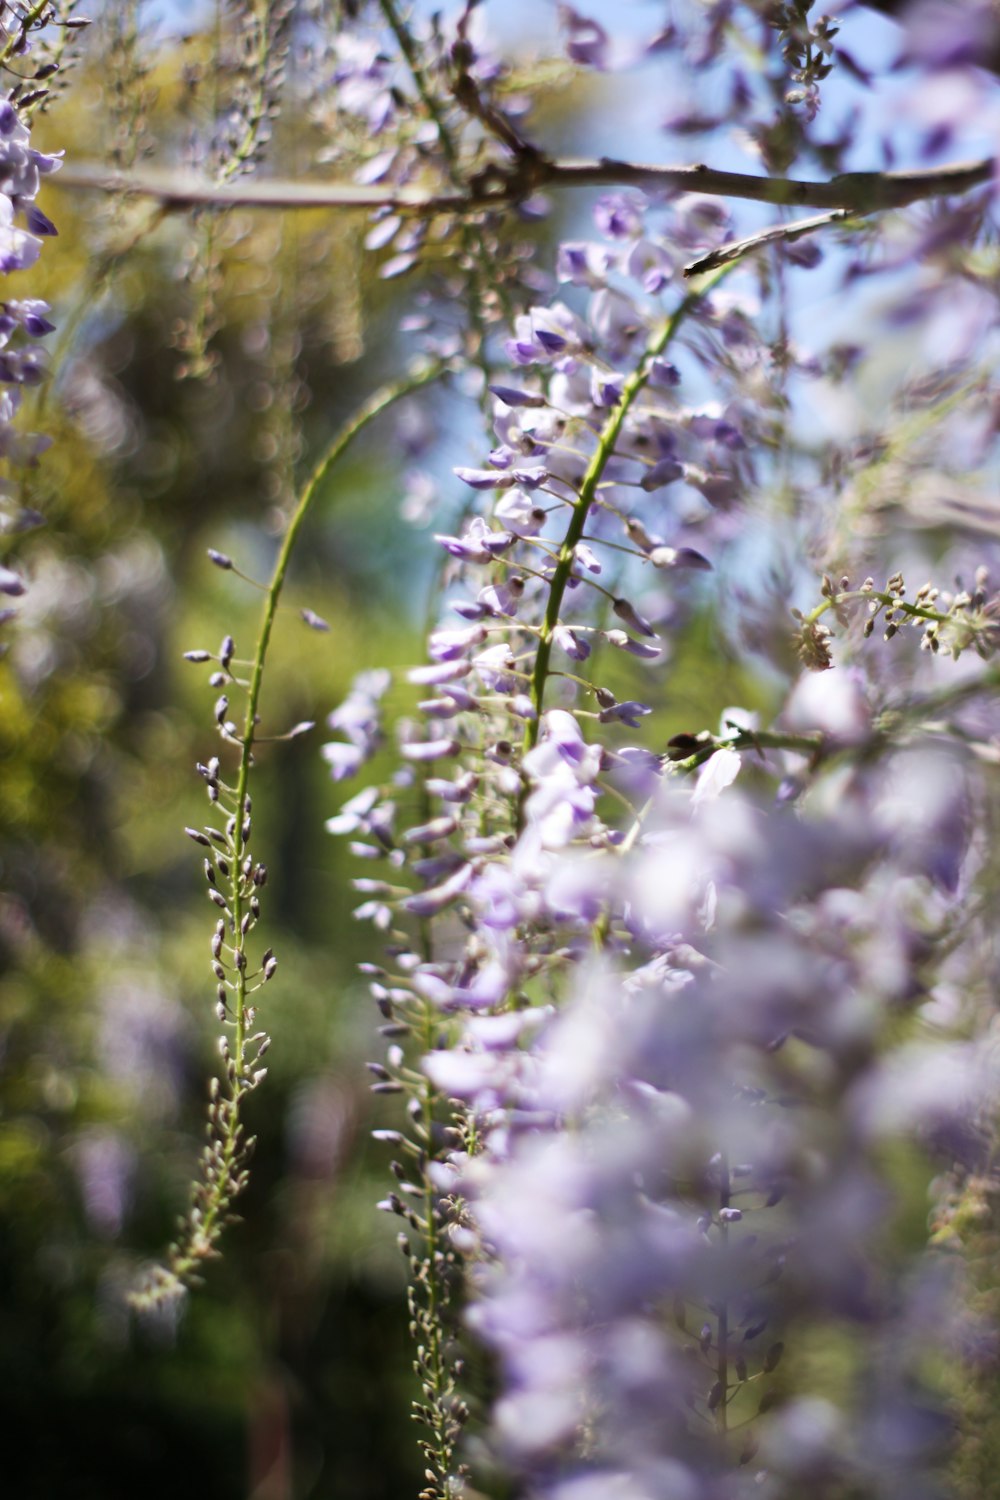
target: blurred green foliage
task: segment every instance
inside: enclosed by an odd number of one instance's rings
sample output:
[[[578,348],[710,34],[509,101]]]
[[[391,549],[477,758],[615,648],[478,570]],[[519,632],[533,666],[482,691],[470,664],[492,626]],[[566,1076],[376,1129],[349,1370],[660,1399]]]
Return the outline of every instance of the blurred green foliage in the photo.
[[[351,918],[345,857],[321,826],[339,802],[311,740],[263,749],[255,776],[256,846],[274,874],[265,899],[266,936],[282,962],[266,1021],[275,1034],[270,1076],[248,1123],[258,1137],[253,1183],[209,1294],[190,1299],[175,1326],[137,1323],[124,1299],[146,1260],[163,1252],[197,1161],[215,1030],[208,948],[213,922],[194,849],[181,831],[207,812],[194,764],[216,751],[206,670],[183,663],[182,651],[232,634],[249,655],[260,605],[255,590],[208,564],[206,546],[225,547],[266,578],[282,514],[303,467],[381,371],[350,332],[343,273],[358,276],[353,230],[327,225],[228,224],[222,265],[219,364],[211,383],[178,381],[177,329],[191,313],[190,291],[176,270],[191,228],[181,219],[142,241],[126,263],[108,252],[135,235],[138,221],[53,190],[50,206],[62,233],[33,275],[31,293],[51,300],[65,339],[53,388],[43,388],[32,420],[55,441],[24,487],[48,523],[20,549],[31,584],[0,672],[0,1320],[0,1384],[20,1497],[169,1496],[184,1488],[218,1496],[399,1496],[418,1483],[406,1416],[410,1390],[403,1277],[390,1226],[373,1209],[385,1164],[366,1143],[373,1118],[364,1077],[375,1021],[354,969],[367,944]],[[363,662],[412,659],[419,637],[398,589],[397,480],[371,442],[336,477],[286,595],[263,707],[275,731],[330,710]],[[67,93],[47,132],[96,153],[97,120],[84,105],[97,71]],[[297,611],[307,604],[331,623],[329,635],[308,631]]]

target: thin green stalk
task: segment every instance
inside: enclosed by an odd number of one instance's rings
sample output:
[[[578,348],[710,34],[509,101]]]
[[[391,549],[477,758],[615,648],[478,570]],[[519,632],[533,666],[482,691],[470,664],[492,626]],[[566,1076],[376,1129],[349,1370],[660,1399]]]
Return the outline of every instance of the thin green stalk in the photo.
[[[728,1426],[729,1350],[729,1313],[728,1304],[724,1299],[719,1307],[717,1317],[717,1388],[721,1392],[716,1408],[716,1420],[719,1431],[724,1433]],[[724,1257],[728,1248],[729,1228],[723,1212],[730,1207],[731,1184],[728,1155],[724,1150],[720,1156],[719,1169],[721,1176],[719,1201],[720,1211],[719,1232]]]
[[[814,760],[823,754],[826,742],[822,733],[795,733],[771,730],[742,730],[734,734],[724,735],[701,734],[691,737],[699,742],[697,748],[679,758],[671,754],[669,746],[666,758],[672,762],[678,771],[689,772],[697,769],[722,748],[744,752],[760,752],[766,750],[785,750],[805,755]]]
[[[258,636],[252,660],[240,746],[240,759],[235,789],[220,786],[223,802],[232,806],[225,905],[232,938],[233,1044],[222,1041],[228,1090],[221,1092],[218,1079],[213,1079],[209,1118],[209,1144],[204,1148],[201,1173],[193,1185],[191,1203],[179,1237],[169,1252],[166,1266],[156,1268],[132,1301],[141,1308],[174,1296],[195,1281],[199,1264],[218,1255],[217,1243],[230,1216],[230,1205],[246,1184],[246,1164],[252,1144],[245,1139],[240,1113],[243,1098],[264,1076],[247,1072],[247,1028],[254,1018],[247,1006],[249,979],[245,950],[247,935],[253,924],[251,882],[244,867],[249,843],[249,783],[264,670],[277,610],[294,548],[324,478],[360,432],[392,404],[439,379],[449,366],[443,361],[425,363],[408,376],[377,391],[343,427],[317,461],[302,490],[286,530],[265,595]]]
[[[21,20],[17,30],[12,32],[0,49],[0,66],[5,64],[17,48],[21,41],[41,18],[44,13],[51,8],[51,0],[38,0]]]
[[[419,53],[407,28],[403,22],[394,0],[379,0],[380,8],[403,54],[423,104],[438,130],[442,150],[449,168],[449,175],[457,186],[465,186],[459,171],[459,154],[439,101],[430,85],[420,59]]]
[[[450,181],[462,192],[468,186],[461,169],[461,158],[457,143],[446,118],[444,110],[428,79],[415,44],[399,13],[394,0],[379,0],[380,7],[404,57],[423,105],[436,126]],[[484,415],[488,417],[488,388],[490,372],[486,355],[486,329],[483,312],[485,302],[481,242],[467,221],[463,220],[459,228],[460,242],[469,262],[471,295],[469,312],[476,343],[472,358],[484,377],[481,401]]]
[[[236,793],[237,828],[231,893],[234,924],[237,934],[242,916],[242,895],[239,889],[239,872],[245,853],[243,828],[258,709],[266,659],[276,614],[291,557],[318,490],[329,471],[364,428],[381,413],[400,400],[441,378],[448,367],[443,361],[425,365],[400,381],[385,385],[373,395],[344,426],[317,461],[302,491],[281,544],[265,597],[248,687]],[[235,1059],[237,1068],[241,1068],[245,1033],[243,998],[245,991],[245,970],[238,970],[238,1007],[235,1036]]]
[[[839,592],[824,600],[804,617],[804,624],[814,624],[828,611],[844,604],[867,600],[874,601],[893,611],[898,611],[912,618],[918,618],[941,624],[961,624],[974,629],[971,620],[958,618],[952,614],[947,614],[929,607],[908,602],[903,598],[887,592],[873,589],[861,589]],[[995,629],[994,623],[986,620],[981,629]]]
[[[228,182],[252,159],[260,144],[260,132],[268,114],[270,77],[268,66],[270,59],[270,43],[279,44],[277,32],[272,33],[272,12],[277,7],[265,0],[255,17],[258,28],[258,45],[254,71],[256,89],[251,107],[246,111],[246,123],[243,138],[237,143],[227,161],[222,165],[217,174],[217,180],[221,185]]]
[[[686,317],[733,267],[727,266],[715,271],[685,297],[649,345],[639,366],[625,381],[621,398],[602,429],[576,499],[553,575],[532,678],[531,697],[537,716],[525,726],[524,749],[529,750],[537,743],[554,633],[559,621],[562,603],[575,560],[575,548],[582,537],[599,484],[632,407],[648,381],[652,362],[669,346]]]

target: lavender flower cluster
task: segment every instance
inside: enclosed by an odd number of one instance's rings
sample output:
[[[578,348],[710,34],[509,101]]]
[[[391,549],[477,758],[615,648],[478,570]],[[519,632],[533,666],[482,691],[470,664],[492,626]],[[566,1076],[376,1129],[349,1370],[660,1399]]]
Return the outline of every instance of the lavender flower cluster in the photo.
[[[634,858],[564,856],[552,864],[538,897],[551,917],[566,921],[569,889],[581,928],[589,910],[618,912],[604,952],[581,960],[562,1006],[470,1018],[456,1047],[431,1052],[422,1065],[442,1095],[460,1100],[476,1121],[479,1151],[454,1153],[434,1171],[438,1189],[454,1207],[453,1235],[474,1264],[470,1325],[500,1358],[505,1390],[495,1411],[495,1440],[507,1461],[530,1477],[532,1495],[795,1495],[804,1483],[849,1484],[868,1494],[935,1493],[926,1472],[948,1429],[921,1382],[922,1325],[942,1292],[943,1266],[918,1268],[916,1255],[886,1255],[885,1234],[897,1211],[884,1163],[886,1138],[908,1134],[973,1165],[985,1150],[976,1119],[992,1092],[985,1059],[970,1045],[944,1045],[929,1032],[887,1049],[887,1027],[926,1000],[919,961],[955,903],[965,836],[952,832],[946,848],[899,814],[899,778],[933,804],[944,828],[962,829],[963,770],[951,754],[913,755],[853,778],[835,807],[763,808],[733,792],[699,805],[672,784],[661,787]],[[815,1352],[836,1330],[851,1371],[837,1398],[817,1374]]]
[[[761,374],[762,352],[739,300],[720,293],[683,301],[666,320],[653,299],[671,282],[690,243],[724,231],[724,216],[700,199],[682,200],[672,211],[669,236],[647,234],[639,195],[613,195],[597,206],[604,242],[566,244],[559,253],[560,278],[590,293],[585,317],[559,302],[523,314],[506,349],[523,383],[494,385],[496,440],[487,468],[455,471],[476,496],[490,497],[457,535],[440,535],[450,607],[461,623],[442,622],[429,636],[429,663],[410,672],[410,681],[432,693],[418,704],[422,721],[406,726],[401,752],[409,771],[462,757],[475,763],[452,780],[434,773],[423,784],[441,811],[396,841],[396,805],[369,789],[350,801],[330,825],[333,832],[354,834],[353,853],[409,866],[419,886],[400,903],[404,912],[423,918],[440,913],[460,897],[477,912],[532,910],[533,860],[584,836],[598,846],[617,837],[596,814],[602,772],[633,782],[656,770],[656,758],[635,745],[604,751],[584,744],[580,721],[637,727],[650,705],[620,698],[585,666],[609,654],[649,663],[662,658],[664,626],[676,621],[683,602],[649,579],[703,572],[712,566],[700,549],[733,530],[735,502],[753,472],[749,454],[753,417],[743,384]],[[476,963],[434,975],[437,1003],[449,981],[459,1004],[497,1005],[521,980],[521,948],[493,921]],[[379,742],[377,702],[387,682],[380,674],[365,674],[329,723],[349,736],[323,748],[336,777],[353,772]],[[692,327],[687,352],[722,369],[725,400],[685,404],[680,371],[665,352],[687,316]],[[541,716],[549,678],[566,705]],[[364,889],[376,899],[390,892],[373,880]]]
[[[786,737],[755,745],[753,717],[731,709],[718,737],[677,736],[665,758],[619,738],[652,711],[606,686],[616,658],[654,664],[685,616],[684,579],[739,536],[759,438],[755,417],[771,371],[746,299],[713,286],[685,296],[674,290],[690,247],[722,242],[728,221],[714,202],[678,199],[657,233],[638,193],[606,196],[595,212],[602,240],[561,246],[557,275],[587,299],[580,313],[559,300],[524,313],[506,344],[512,383],[493,384],[495,445],[486,466],[455,471],[477,498],[458,533],[438,536],[452,612],[429,636],[429,662],[408,674],[428,695],[400,729],[401,769],[390,788],[362,790],[328,823],[370,867],[357,913],[387,935],[389,960],[368,970],[390,1048],[385,1064],[372,1064],[376,1091],[409,1095],[414,1138],[388,1134],[414,1161],[382,1206],[400,1218],[416,1285],[431,1274],[414,1242],[425,1237],[448,1285],[465,1265],[472,1294],[466,1325],[498,1357],[502,1386],[489,1433],[494,1452],[545,1500],[793,1496],[805,1482],[873,1495],[937,1494],[931,1474],[950,1434],[943,1407],[926,1388],[920,1327],[932,1305],[945,1347],[945,1271],[912,1247],[886,1252],[896,1215],[885,1142],[899,1135],[974,1171],[988,1149],[989,1063],[974,1045],[950,1045],[924,1021],[936,937],[961,920],[969,839],[969,767],[951,751],[896,754],[818,781],[788,771],[787,752],[877,743],[865,692],[841,669],[818,696],[797,688],[785,711]],[[384,675],[366,673],[329,724],[348,737],[323,749],[338,780],[380,747]],[[781,795],[770,808],[730,788],[751,746]],[[459,1493],[464,1471],[440,1463],[427,1495]],[[847,1372],[832,1383],[815,1351],[835,1337]],[[714,373],[714,401],[684,400],[707,367]],[[898,578],[886,598],[899,609],[906,589]]]

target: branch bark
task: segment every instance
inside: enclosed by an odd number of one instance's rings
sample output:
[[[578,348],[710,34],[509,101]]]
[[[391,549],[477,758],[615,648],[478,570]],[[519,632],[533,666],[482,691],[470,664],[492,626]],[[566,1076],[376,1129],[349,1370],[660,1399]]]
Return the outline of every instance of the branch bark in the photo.
[[[493,167],[471,178],[466,189],[423,190],[419,188],[320,182],[252,179],[222,186],[187,173],[150,169],[124,173],[110,172],[99,164],[66,164],[59,175],[57,186],[153,199],[166,208],[180,210],[197,207],[303,210],[314,209],[370,210],[382,207],[418,217],[479,212],[517,202],[537,190],[626,185],[668,192],[691,192],[783,206],[796,206],[867,214],[955,194],[963,194],[990,181],[998,167],[992,157],[930,170],[844,173],[822,182],[757,176],[714,169],[706,165],[655,165],[603,158],[592,160],[554,160],[533,152],[508,168]]]

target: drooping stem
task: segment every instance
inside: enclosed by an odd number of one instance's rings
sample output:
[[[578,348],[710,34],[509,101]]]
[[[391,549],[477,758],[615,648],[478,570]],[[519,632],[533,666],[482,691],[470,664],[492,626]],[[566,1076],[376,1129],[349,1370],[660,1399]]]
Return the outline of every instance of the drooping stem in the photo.
[[[620,399],[603,427],[571,510],[570,518],[553,573],[531,681],[531,700],[537,716],[525,727],[524,750],[530,750],[537,742],[547,680],[554,632],[559,622],[563,599],[575,561],[575,548],[582,538],[600,482],[631,409],[648,381],[653,361],[669,346],[686,317],[723,278],[732,267],[726,266],[715,271],[686,296],[654,337],[637,367],[625,381]]]
[[[316,462],[296,504],[280,547],[263,605],[258,637],[253,656],[247,693],[236,794],[238,844],[234,875],[238,873],[245,851],[243,837],[246,801],[264,670],[274,623],[289,564],[301,532],[323,480],[358,435],[379,415],[400,400],[441,378],[448,366],[443,362],[428,362],[418,366],[410,375],[377,391],[344,426]],[[235,1040],[237,1067],[241,1061],[245,1033],[242,1002],[237,1013]],[[232,910],[237,932],[242,915],[242,909],[234,880]]]
[[[724,1297],[717,1310],[717,1354],[716,1375],[720,1396],[716,1408],[716,1422],[720,1432],[726,1432],[728,1421],[729,1353],[729,1307]],[[731,1182],[728,1155],[722,1151],[719,1160],[720,1185],[719,1190],[719,1205],[720,1211],[719,1232],[723,1255],[728,1252],[729,1228],[726,1215],[730,1205]]]
[[[225,985],[222,964],[215,969],[220,979],[220,1004],[228,986],[232,996],[232,1042],[224,1036],[221,1043],[226,1082],[225,1092],[213,1078],[209,1111],[209,1140],[204,1150],[200,1173],[192,1187],[189,1210],[164,1266],[155,1267],[133,1300],[138,1307],[149,1307],[176,1295],[195,1282],[200,1265],[218,1255],[217,1244],[230,1217],[231,1203],[244,1189],[252,1141],[246,1139],[240,1111],[245,1097],[260,1081],[264,1072],[254,1073],[254,1061],[248,1062],[248,1026],[254,1018],[246,1002],[257,977],[249,974],[246,947],[248,935],[256,920],[253,889],[256,870],[249,858],[250,822],[249,785],[265,665],[277,611],[292,554],[324,478],[352,442],[377,416],[401,399],[439,379],[449,367],[445,361],[420,363],[407,377],[379,389],[342,428],[317,461],[300,494],[286,529],[265,596],[248,682],[242,732],[227,724],[224,737],[239,744],[240,756],[235,787],[223,785],[214,774],[218,797],[231,811],[227,826],[225,892],[211,891],[224,913],[217,929],[217,963],[225,922],[230,932],[231,979]],[[209,846],[211,837],[195,832],[196,842]],[[260,978],[270,978],[266,961]],[[216,869],[206,860],[214,882]],[[215,856],[221,871],[224,863]]]

